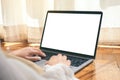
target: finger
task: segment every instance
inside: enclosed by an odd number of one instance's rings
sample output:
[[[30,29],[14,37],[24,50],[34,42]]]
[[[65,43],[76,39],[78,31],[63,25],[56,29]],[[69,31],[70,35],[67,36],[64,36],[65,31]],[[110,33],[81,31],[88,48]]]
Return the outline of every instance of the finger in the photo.
[[[59,53],[57,56],[61,57],[63,55]]]
[[[59,53],[57,56],[61,61],[62,58],[62,54]]]
[[[71,61],[69,60],[67,60],[67,65],[70,66],[71,65]]]
[[[67,56],[63,55],[63,59],[66,60],[67,58]]]
[[[41,60],[41,57],[37,56],[26,56],[25,58],[32,61],[36,61]]]
[[[62,61],[62,54],[58,54],[56,60],[57,58],[58,62]]]
[[[53,57],[52,55],[50,59],[54,59],[58,56],[53,55]]]
[[[58,56],[54,55],[55,56],[51,56],[51,58],[45,63],[51,65],[52,65],[57,63],[58,61]]]
[[[40,50],[41,49],[33,48],[32,51],[33,53],[31,54],[33,54],[45,57],[47,55]]]
[[[36,49],[39,51],[39,55],[44,56],[45,58],[46,54],[44,52],[39,49]]]
[[[50,61],[46,61],[45,64],[52,65],[54,63]]]

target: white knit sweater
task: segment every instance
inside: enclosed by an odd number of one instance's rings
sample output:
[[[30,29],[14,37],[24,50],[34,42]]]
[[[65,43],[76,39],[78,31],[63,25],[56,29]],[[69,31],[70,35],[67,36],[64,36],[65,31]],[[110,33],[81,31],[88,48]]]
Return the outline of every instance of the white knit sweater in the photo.
[[[46,65],[45,68],[45,70],[43,70],[40,68],[35,64],[28,61],[27,64],[23,61],[25,60],[21,60],[16,58],[10,57],[6,57],[1,51],[0,53],[0,80],[77,80],[77,78],[75,78],[74,74],[71,69],[67,66],[63,64],[57,64],[53,66]]]

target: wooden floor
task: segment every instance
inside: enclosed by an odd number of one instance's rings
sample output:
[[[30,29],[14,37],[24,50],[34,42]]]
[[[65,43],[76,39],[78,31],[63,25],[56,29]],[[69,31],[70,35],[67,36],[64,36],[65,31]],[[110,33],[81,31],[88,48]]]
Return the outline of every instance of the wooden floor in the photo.
[[[99,46],[97,50],[96,58],[93,63],[88,66],[81,71],[76,74],[77,77],[81,80],[120,80],[120,50],[119,46]]]
[[[120,47],[118,46],[109,46],[99,45],[97,49],[96,59],[95,59],[93,63],[92,63],[88,66],[77,73],[74,75],[81,80],[120,80]],[[12,50],[20,49],[20,48],[28,46],[39,47],[39,44],[26,44],[22,43],[24,44],[18,43],[2,43],[2,49],[7,52],[14,51]]]

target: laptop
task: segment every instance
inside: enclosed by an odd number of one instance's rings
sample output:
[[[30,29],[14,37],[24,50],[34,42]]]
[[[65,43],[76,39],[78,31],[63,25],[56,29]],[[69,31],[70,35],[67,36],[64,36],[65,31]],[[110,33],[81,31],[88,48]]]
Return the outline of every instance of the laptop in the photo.
[[[56,54],[61,53],[62,55],[66,55],[69,60],[71,60],[71,68],[74,72],[75,73],[82,69],[89,64],[95,59],[97,46],[98,42],[98,41],[100,30],[101,23],[102,19],[102,14],[104,14],[100,11],[48,11],[46,15],[46,17],[43,32],[41,40],[40,48],[47,56],[41,60],[36,62],[36,64],[41,65],[39,66],[44,66],[46,61],[47,60],[53,55],[58,55]]]

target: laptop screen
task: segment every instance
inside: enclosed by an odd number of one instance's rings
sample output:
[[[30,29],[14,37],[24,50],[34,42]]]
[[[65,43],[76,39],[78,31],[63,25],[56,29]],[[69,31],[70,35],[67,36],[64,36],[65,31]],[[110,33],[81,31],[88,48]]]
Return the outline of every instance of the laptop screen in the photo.
[[[42,47],[58,50],[66,51],[70,52],[74,52],[74,54],[83,54],[87,55],[94,56],[95,51],[97,43],[99,30],[100,25],[101,21],[101,12],[89,12],[71,11],[48,11],[46,18],[44,32],[42,37],[41,46]]]

